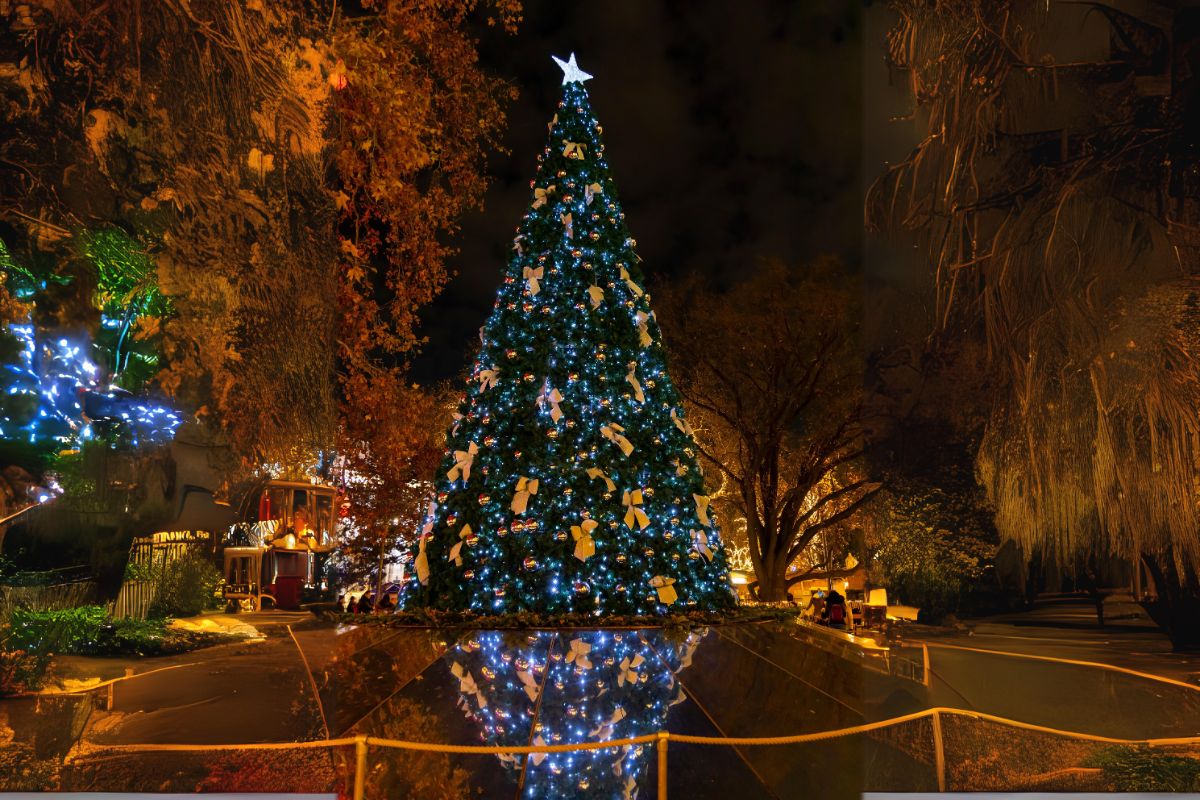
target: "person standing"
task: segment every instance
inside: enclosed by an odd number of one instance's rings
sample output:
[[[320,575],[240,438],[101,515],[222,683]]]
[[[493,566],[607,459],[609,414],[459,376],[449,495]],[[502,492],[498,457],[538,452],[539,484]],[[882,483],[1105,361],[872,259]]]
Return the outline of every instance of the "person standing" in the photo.
[[[829,626],[842,629],[846,628],[847,614],[847,607],[844,599],[836,589],[830,591],[826,603],[826,614]]]

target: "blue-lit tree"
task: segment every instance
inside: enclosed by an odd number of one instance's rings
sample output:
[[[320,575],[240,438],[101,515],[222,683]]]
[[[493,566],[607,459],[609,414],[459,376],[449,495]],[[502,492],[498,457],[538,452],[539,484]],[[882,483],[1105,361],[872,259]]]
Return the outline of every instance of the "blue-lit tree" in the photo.
[[[410,604],[491,612],[530,611],[648,614],[676,610],[724,608],[734,603],[716,520],[708,509],[708,497],[680,397],[670,379],[658,328],[605,156],[600,127],[592,115],[582,73],[572,58],[564,67],[563,96],[531,187],[534,196],[513,243],[513,252],[492,313],[481,331],[482,344],[449,435],[435,500],[419,539]]]

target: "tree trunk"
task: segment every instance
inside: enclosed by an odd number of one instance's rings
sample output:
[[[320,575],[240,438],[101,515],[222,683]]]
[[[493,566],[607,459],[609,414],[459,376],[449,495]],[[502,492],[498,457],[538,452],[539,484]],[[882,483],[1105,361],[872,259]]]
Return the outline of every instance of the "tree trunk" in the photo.
[[[789,599],[786,582],[786,566],[785,559],[770,556],[764,559],[763,571],[760,576],[759,597],[762,602],[783,602]]]
[[[1156,557],[1142,554],[1141,558],[1154,580],[1158,596],[1152,600],[1138,599],[1153,621],[1160,626],[1170,639],[1176,652],[1200,652],[1200,594],[1194,586],[1184,585],[1195,581],[1181,581],[1170,558],[1165,558],[1161,565]]]

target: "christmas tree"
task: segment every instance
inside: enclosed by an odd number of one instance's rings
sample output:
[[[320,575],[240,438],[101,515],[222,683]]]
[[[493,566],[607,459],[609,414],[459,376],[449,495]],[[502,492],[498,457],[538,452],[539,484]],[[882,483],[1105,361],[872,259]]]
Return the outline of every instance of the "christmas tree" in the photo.
[[[415,584],[406,604],[491,613],[521,611],[649,614],[680,610],[725,608],[734,604],[724,553],[680,397],[670,379],[657,325],[604,153],[600,127],[592,115],[584,81],[573,54],[568,62],[555,59],[564,70],[563,95],[533,182],[531,206],[519,227],[508,268],[492,313],[481,331],[481,347],[448,437],[448,449],[415,556]]]

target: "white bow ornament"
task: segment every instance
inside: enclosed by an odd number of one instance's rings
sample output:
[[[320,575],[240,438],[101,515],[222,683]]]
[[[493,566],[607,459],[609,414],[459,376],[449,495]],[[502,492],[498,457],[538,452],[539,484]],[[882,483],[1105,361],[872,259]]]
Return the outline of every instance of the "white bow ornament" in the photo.
[[[525,514],[528,502],[532,495],[536,494],[538,490],[538,480],[521,476],[518,480],[514,497],[511,506],[511,510],[517,514]]]
[[[617,445],[627,458],[633,452],[634,448],[632,444],[623,434],[625,429],[620,425],[616,423],[612,423],[601,427],[600,432],[602,436]]]
[[[523,268],[523,278],[528,282],[528,286],[531,296],[536,296],[540,290],[539,280],[543,277],[544,271],[544,267],[531,268],[527,266]]]
[[[539,187],[534,189],[535,198],[533,202],[532,207],[536,209],[544,205],[548,202],[550,194],[554,193],[555,189],[555,185],[550,185],[543,189]]]
[[[643,655],[637,654],[632,661],[627,657],[620,662],[620,672],[617,680],[618,686],[622,686],[626,683],[635,684],[639,681],[639,675],[636,670],[644,661]]]
[[[593,666],[587,656],[591,649],[591,645],[581,639],[573,639],[570,643],[570,647],[565,659],[567,663],[574,663],[576,667],[585,670],[589,669]]]
[[[590,557],[595,554],[595,543],[591,534],[599,526],[597,521],[590,519],[586,519],[578,526],[571,526],[572,536],[576,543],[573,555],[578,559],[585,562]]]
[[[465,484],[469,479],[470,471],[475,457],[478,452],[478,446],[472,441],[466,451],[454,451],[455,464],[447,473],[448,480],[455,481],[461,475]]]
[[[643,501],[643,494],[640,489],[632,491],[624,491],[622,501],[626,508],[624,519],[625,525],[630,528],[634,527],[635,522],[643,530],[650,525],[650,521],[644,510],[639,507]]]
[[[656,588],[660,602],[669,605],[675,602],[678,598],[677,591],[672,587],[676,580],[672,578],[667,578],[661,575],[653,577],[649,582],[650,586]]]

